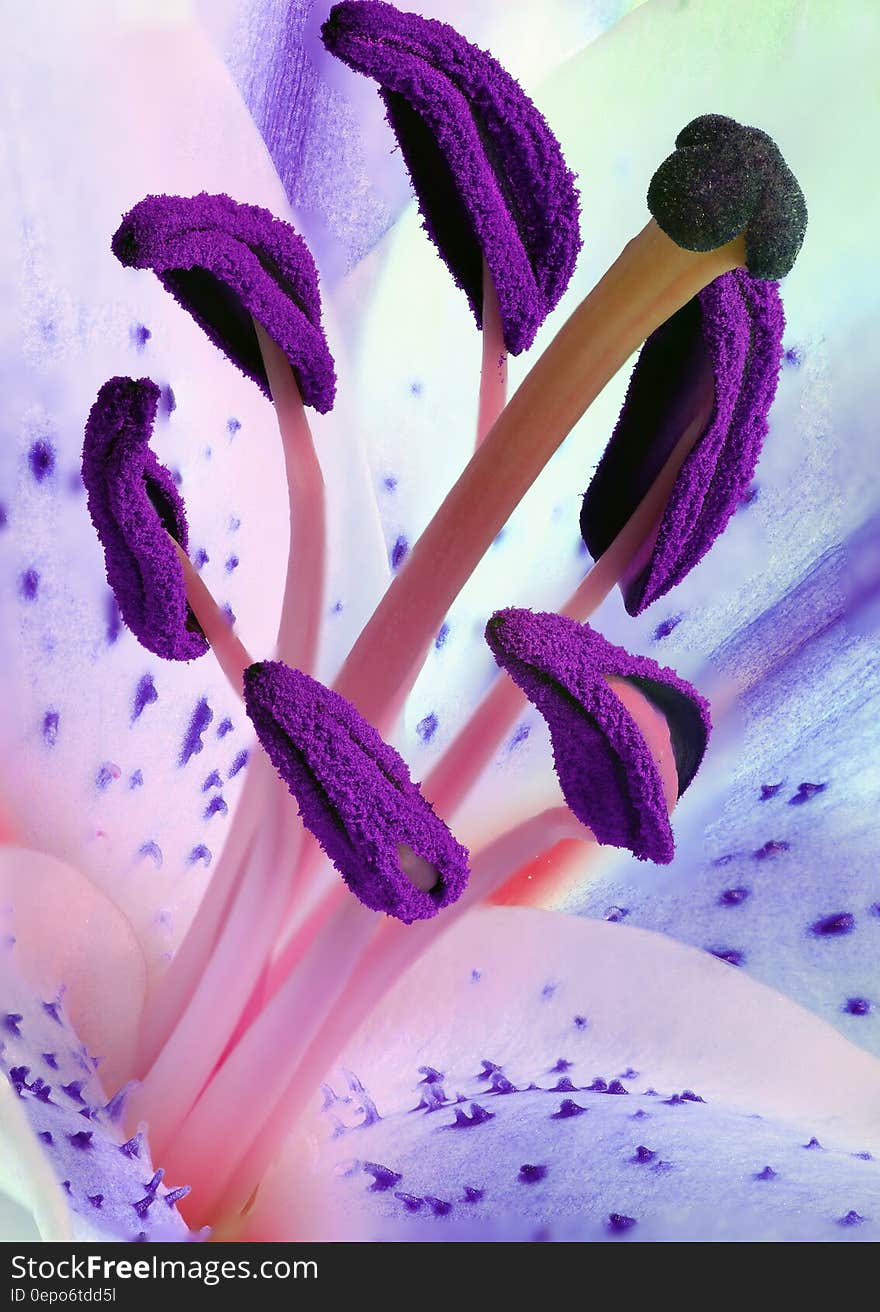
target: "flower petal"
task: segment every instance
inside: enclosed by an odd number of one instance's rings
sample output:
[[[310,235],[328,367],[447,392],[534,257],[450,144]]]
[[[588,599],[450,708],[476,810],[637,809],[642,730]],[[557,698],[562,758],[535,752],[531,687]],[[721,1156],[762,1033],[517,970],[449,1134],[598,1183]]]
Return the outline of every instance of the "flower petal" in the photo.
[[[14,939],[18,972],[33,992],[40,992],[51,1020],[59,985],[63,987],[63,1008],[80,1037],[102,1060],[101,1076],[114,1088],[129,1078],[146,985],[145,959],[129,922],[98,887],[69,865],[43,853],[4,846],[0,850],[0,944],[6,932]]]
[[[649,338],[640,352],[618,423],[586,493],[581,512],[581,534],[590,552],[597,560],[610,545],[639,504],[710,394],[713,398],[711,417],[679,471],[646,562],[641,559],[621,585],[628,613],[636,615],[682,580],[721,534],[742,501],[753,476],[768,427],[767,417],[774,398],[782,355],[783,314],[776,284],[758,281],[742,269],[716,279]]]
[[[541,712],[550,727],[557,773],[567,804],[580,821],[590,828],[600,843],[630,848],[637,857],[667,863],[672,859],[674,846],[660,771],[640,728],[608,682],[609,675],[621,678],[632,684],[668,716],[677,771],[679,796],[689,787],[703,757],[710,728],[708,705],[690,684],[648,658],[634,657],[607,642],[590,627],[558,615],[511,609],[495,613],[487,625],[486,637],[499,665],[506,670]]]
[[[316,267],[307,246],[291,226],[261,207],[234,202],[229,196],[203,193],[193,197],[147,196],[124,217],[112,240],[113,253],[128,267],[153,269],[160,281],[240,370],[257,384],[267,397],[271,394],[252,319],[257,319],[290,359],[304,402],[323,413],[332,409],[335,393],[335,369],[321,324],[321,307]]]
[[[467,854],[411,781],[404,761],[345,699],[308,676],[277,661],[252,665],[245,673],[245,704],[266,752],[298,802],[304,824],[313,832],[356,896],[368,906],[408,922],[433,916],[460,896],[467,882]]]
[[[160,464],[149,446],[161,390],[150,379],[113,378],[103,385],[87,421],[83,454],[83,478],[88,494],[89,511],[105,552],[108,579],[125,622],[146,649],[168,660],[190,660],[207,653],[208,644],[188,606],[182,570],[170,537],[187,549],[188,528],[184,503],[168,470]]]
[[[370,0],[335,5],[322,31],[325,46],[349,66],[375,79],[409,170],[428,232],[457,283],[465,292],[479,327],[482,322],[484,258],[498,294],[505,344],[513,355],[525,350],[568,286],[580,245],[577,194],[558,143],[541,114],[511,76],[490,55],[467,42],[449,25]]]
[[[876,1114],[880,1065],[788,1000],[711,958],[656,934],[556,914],[509,909],[469,913],[400,981],[345,1053],[343,1065],[359,1077],[328,1075],[323,1129],[315,1122],[262,1184],[244,1237],[282,1239],[330,1236],[340,1214],[359,1238],[536,1238],[604,1239],[621,1233],[611,1216],[634,1218],[634,1238],[731,1239],[876,1237],[878,1163],[864,1157],[880,1146]],[[851,1212],[869,1220],[837,1224]]]
[[[166,1188],[162,1172],[153,1170],[143,1129],[127,1140],[119,1125],[127,1090],[108,1100],[95,1070],[99,1065],[70,1023],[60,1001],[47,1004],[38,994],[35,998],[14,968],[18,949],[0,948],[0,1127],[0,1137],[15,1134],[16,1146],[11,1162],[18,1165],[18,1197],[33,1209],[44,1238],[92,1240],[184,1240],[189,1234],[175,1204],[188,1190]],[[47,1174],[52,1175],[61,1188],[49,1186]],[[10,1091],[16,1107],[7,1106]]]

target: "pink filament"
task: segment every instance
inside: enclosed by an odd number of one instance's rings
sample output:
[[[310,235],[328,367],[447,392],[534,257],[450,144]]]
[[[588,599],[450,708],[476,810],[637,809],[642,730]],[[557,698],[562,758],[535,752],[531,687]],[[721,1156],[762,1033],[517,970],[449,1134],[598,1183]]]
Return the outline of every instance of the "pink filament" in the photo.
[[[173,1032],[130,1102],[131,1124],[148,1119],[153,1151],[160,1155],[200,1093],[222,1055],[258,979],[275,938],[280,913],[288,895],[287,880],[295,854],[297,827],[289,823],[278,798],[272,796],[268,822],[262,826],[247,856],[230,911],[202,975]],[[284,789],[280,781],[274,782],[270,794]]]
[[[326,920],[294,970],[208,1086],[166,1156],[177,1173],[183,1172],[194,1184],[194,1200],[200,1218],[243,1205],[325,1073],[352,1034],[402,972],[466,911],[487,897],[528,857],[569,836],[590,837],[566,808],[558,806],[529,819],[485,848],[474,860],[469,888],[460,901],[432,920],[407,927],[389,919],[383,923],[346,895],[338,910]],[[259,1095],[267,1116],[244,1123],[239,1113],[242,1098],[253,1086],[254,1072],[259,1072]],[[223,1142],[223,1160],[218,1161],[211,1148]]]
[[[565,604],[561,613],[581,623],[586,622],[607,597],[615,585],[632,571],[634,559],[641,558],[652,548],[669,497],[682,465],[711,418],[715,397],[708,391],[700,398],[699,411],[684,432],[650,489],[612,543],[589,571]],[[423,791],[439,813],[451,817],[465,799],[493,757],[505,734],[526,704],[526,697],[506,675],[501,675],[423,783]]]
[[[311,674],[315,667],[323,604],[326,563],[326,513],[324,480],[296,379],[288,358],[259,322],[253,320],[275,408],[285,461],[290,519],[289,553],[283,605],[278,637],[278,656],[292,666]]]
[[[174,545],[183,571],[187,600],[220,666],[237,696],[243,697],[243,672],[252,662],[252,658],[237,636],[180,544],[170,538]]]
[[[482,360],[481,367],[476,444],[479,447],[505,407],[507,392],[507,355],[497,294],[489,269],[484,259],[483,266]]]

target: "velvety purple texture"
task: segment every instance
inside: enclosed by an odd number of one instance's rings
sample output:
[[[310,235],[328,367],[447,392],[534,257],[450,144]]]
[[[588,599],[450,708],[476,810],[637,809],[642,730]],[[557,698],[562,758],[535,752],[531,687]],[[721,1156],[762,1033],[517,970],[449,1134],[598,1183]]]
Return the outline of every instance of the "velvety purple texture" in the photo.
[[[147,196],[125,215],[112,240],[112,250],[124,266],[151,270],[229,359],[269,397],[270,391],[252,318],[258,320],[288,357],[305,404],[325,413],[332,408],[335,395],[335,368],[321,324],[321,305],[316,267],[307,246],[290,225],[260,207],[238,203],[228,196],[203,193],[193,197]]]
[[[660,772],[638,725],[606,680],[610,675],[627,680],[667,717],[681,794],[693,779],[703,757],[711,726],[708,704],[692,686],[649,658],[634,656],[611,644],[589,626],[560,615],[512,608],[496,612],[488,622],[485,636],[496,660],[546,719],[550,730],[556,770],[566,803],[578,820],[590,828],[599,843],[630,849],[637,858],[667,864],[674,855],[674,844]]]
[[[580,521],[582,536],[594,560],[603,554],[646,494],[694,415],[695,399],[707,385],[714,391],[714,407],[710,420],[682,466],[667,503],[648,565],[639,575],[622,585],[626,610],[635,616],[681,581],[711,547],[736,510],[751,482],[768,428],[768,415],[775,395],[781,362],[784,316],[776,283],[757,280],[740,268],[716,279],[648,338],[636,363],[619,420],[583,500]]]
[[[278,661],[250,665],[244,676],[245,705],[262,745],[298,803],[300,816],[342,875],[350,890],[367,906],[408,923],[430,917],[459,898],[468,882],[468,855],[411,780],[404,761],[346,699],[305,674]],[[408,848],[437,871],[437,882],[429,892],[415,887],[403,868],[399,847]]]
[[[376,79],[416,192],[425,227],[458,286],[464,289],[479,328],[482,323],[482,260],[484,256],[496,288],[507,351],[516,355],[530,346],[540,325],[558,302],[570,280],[580,246],[578,197],[573,176],[547,123],[516,81],[486,52],[471,44],[449,25],[398,10],[390,4],[369,1],[335,4],[321,32],[326,48],[353,69]]]
[[[206,653],[209,647],[188,605],[181,565],[169,534],[186,550],[188,530],[184,505],[171,476],[148,447],[161,389],[150,380],[115,377],[103,384],[86,423],[81,474],[88,494],[88,509],[104,550],[107,577],[125,623],[145,648],[168,660],[192,660]]]
[[[802,244],[807,226],[807,210],[802,190],[774,141],[764,132],[721,115],[707,114],[692,120],[676,137],[676,149],[660,166],[651,180],[647,196],[649,210],[663,231],[686,250],[705,251],[718,248],[744,232],[749,273],[759,279],[778,280],[790,272]]]

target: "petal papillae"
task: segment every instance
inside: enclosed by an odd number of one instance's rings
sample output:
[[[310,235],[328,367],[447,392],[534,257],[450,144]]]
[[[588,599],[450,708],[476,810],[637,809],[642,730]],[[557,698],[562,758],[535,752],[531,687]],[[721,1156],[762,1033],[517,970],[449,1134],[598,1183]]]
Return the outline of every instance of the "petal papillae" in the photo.
[[[352,68],[376,80],[415,189],[425,226],[456,283],[465,292],[478,326],[482,326],[484,259],[498,295],[505,347],[514,356],[530,346],[540,325],[561,298],[571,278],[580,246],[578,194],[558,142],[544,118],[511,75],[491,55],[468,42],[450,25],[402,11],[387,3],[348,0],[334,6],[321,32],[326,48]]]

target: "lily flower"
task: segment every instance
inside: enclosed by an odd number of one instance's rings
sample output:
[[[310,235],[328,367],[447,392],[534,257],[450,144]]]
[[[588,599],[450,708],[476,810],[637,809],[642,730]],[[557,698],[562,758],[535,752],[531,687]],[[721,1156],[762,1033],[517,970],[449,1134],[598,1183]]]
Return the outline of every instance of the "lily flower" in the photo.
[[[12,93],[35,114],[22,202],[25,278],[12,278],[15,337],[4,344],[14,440],[0,447],[4,538],[11,548],[1,640],[5,684],[0,765],[7,845],[0,854],[0,1177],[3,1225],[12,1236],[164,1237],[309,1238],[875,1238],[880,1068],[871,1047],[870,933],[877,920],[867,861],[862,743],[868,741],[870,534],[828,522],[827,444],[803,424],[818,395],[806,363],[821,347],[808,325],[826,322],[841,270],[806,248],[785,303],[806,367],[784,372],[759,496],[739,512],[709,559],[679,585],[676,615],[629,621],[609,603],[595,624],[628,651],[658,651],[711,696],[722,729],[676,819],[679,855],[656,882],[626,856],[599,852],[552,782],[547,734],[531,714],[517,724],[461,811],[440,805],[426,778],[485,687],[490,664],[480,634],[498,603],[553,606],[572,589],[580,553],[534,549],[548,522],[575,525],[585,456],[602,450],[622,381],[548,468],[547,505],[512,520],[473,585],[432,628],[423,676],[402,661],[410,696],[401,728],[383,696],[332,692],[377,726],[472,852],[469,888],[431,919],[403,925],[358,903],[322,862],[311,869],[293,806],[254,738],[236,690],[213,658],[170,664],[154,661],[120,624],[77,480],[83,423],[105,378],[146,373],[160,386],[153,436],[157,459],[185,489],[193,568],[259,656],[274,649],[288,566],[282,463],[265,400],[147,277],[107,255],[107,236],[142,195],[235,194],[284,218],[286,199],[226,69],[200,27],[185,21],[165,33],[69,13],[22,17],[23,50],[39,48],[52,76],[30,91],[23,52],[12,45]],[[421,400],[449,393],[449,364],[426,356],[416,378],[407,340],[381,358],[413,267],[380,259],[324,292],[328,335],[358,407],[315,420],[329,528],[318,624],[300,664],[278,648],[299,689],[330,684],[383,592],[397,537],[415,542],[445,477],[412,476]],[[544,98],[572,166],[608,191],[587,205],[614,250],[628,192],[641,194],[670,139],[715,100],[722,67],[711,2],[672,16],[650,4],[560,72]],[[563,842],[576,845],[578,876],[570,904],[587,915],[475,905]],[[768,41],[773,76],[757,83],[782,106],[816,64],[797,42],[789,61]],[[139,89],[152,110],[126,134],[107,110]],[[79,151],[54,153],[40,113],[70,124]],[[657,138],[646,127],[644,94],[660,69],[676,91],[655,92]],[[840,542],[862,563],[864,586],[841,587]],[[613,133],[596,133],[593,97],[622,106]],[[829,120],[859,108],[859,81],[849,77]],[[797,161],[821,230],[827,198]],[[744,122],[759,121],[756,90],[730,103]],[[648,71],[632,55],[646,37],[658,56]],[[808,38],[836,50],[822,19]],[[392,408],[377,403],[377,388],[399,390]]]

